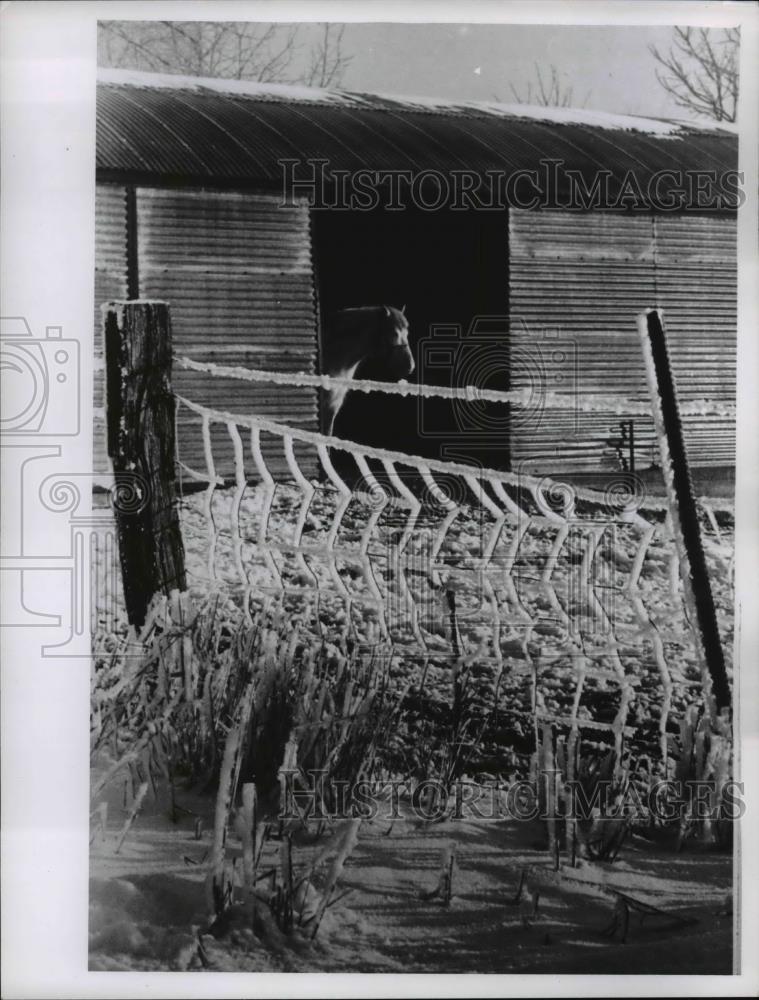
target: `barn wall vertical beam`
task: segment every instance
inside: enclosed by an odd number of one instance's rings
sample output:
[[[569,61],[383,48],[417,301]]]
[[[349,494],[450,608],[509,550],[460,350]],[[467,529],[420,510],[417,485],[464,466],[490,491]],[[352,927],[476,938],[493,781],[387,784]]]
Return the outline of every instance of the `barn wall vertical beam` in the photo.
[[[127,258],[127,298],[135,300],[140,298],[139,279],[139,274],[137,216],[137,194],[134,184],[126,187],[126,236]]]
[[[95,214],[95,235],[94,314],[93,318],[94,342],[93,402],[94,406],[93,463],[95,473],[106,478],[110,484],[111,469],[107,453],[105,422],[105,383],[102,305],[107,302],[127,300],[130,296],[127,279],[127,195],[125,186],[98,182],[96,189]]]

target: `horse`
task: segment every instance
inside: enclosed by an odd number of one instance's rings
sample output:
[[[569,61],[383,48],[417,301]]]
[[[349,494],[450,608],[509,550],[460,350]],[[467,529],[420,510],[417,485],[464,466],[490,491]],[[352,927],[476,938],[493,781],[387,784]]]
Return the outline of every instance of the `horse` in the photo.
[[[323,370],[326,375],[349,379],[354,377],[357,368],[365,361],[379,361],[388,376],[387,381],[397,381],[411,374],[416,366],[408,342],[409,326],[403,311],[387,305],[343,309],[337,312],[327,328],[324,344]],[[322,391],[322,402],[327,434],[332,435],[336,418],[344,402],[348,388],[336,387]]]

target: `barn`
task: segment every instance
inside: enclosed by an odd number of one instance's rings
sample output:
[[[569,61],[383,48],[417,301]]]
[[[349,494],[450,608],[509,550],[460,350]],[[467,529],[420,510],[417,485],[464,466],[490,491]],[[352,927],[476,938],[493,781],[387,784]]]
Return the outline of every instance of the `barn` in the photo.
[[[736,282],[737,136],[729,127],[691,125],[588,111],[450,102],[107,70],[98,79],[95,287],[96,350],[102,358],[100,305],[114,298],[162,299],[171,304],[175,352],[198,361],[287,372],[318,372],[321,339],[335,309],[385,303],[406,309],[419,382],[530,389],[531,405],[510,411],[505,405],[351,395],[335,432],[359,441],[435,457],[475,460],[501,468],[590,479],[632,466],[640,473],[657,468],[651,421],[616,406],[607,411],[546,405],[546,389],[580,400],[602,393],[624,399],[646,398],[635,320],[636,312],[653,304],[664,310],[680,398],[720,404],[693,408],[684,421],[686,440],[699,477],[729,479],[735,463]],[[315,389],[241,383],[177,367],[173,379],[177,392],[210,407],[241,413],[254,411],[299,428],[319,429],[319,404]],[[188,469],[204,469],[203,443],[193,413],[179,415],[179,458]],[[102,383],[96,378],[96,470],[105,471]],[[218,473],[232,473],[232,446],[222,433],[214,444]],[[359,374],[383,378],[369,366]]]

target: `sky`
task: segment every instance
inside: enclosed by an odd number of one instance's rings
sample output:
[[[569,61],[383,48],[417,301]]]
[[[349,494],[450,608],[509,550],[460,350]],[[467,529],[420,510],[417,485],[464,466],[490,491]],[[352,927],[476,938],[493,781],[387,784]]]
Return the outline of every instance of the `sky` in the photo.
[[[657,65],[649,47],[653,45],[666,54],[672,42],[672,28],[667,26],[475,24],[356,22],[344,24],[342,54],[350,59],[340,85],[345,90],[513,103],[512,84],[526,103],[528,83],[536,87],[538,66],[545,80],[554,66],[563,89],[572,89],[571,106],[611,112],[665,118],[696,118],[691,111],[679,107],[656,80]],[[322,34],[322,25],[302,22],[298,28],[296,56],[287,69],[287,79],[294,79],[310,64],[311,54]]]
[[[535,80],[535,63],[546,71],[554,64],[562,82],[573,88],[573,105],[612,112],[660,117],[688,117],[661,88],[655,77],[655,62],[647,46],[652,43],[666,51],[671,37],[670,27],[653,27],[448,24],[353,24],[346,24],[342,51],[352,58],[342,80],[343,89],[375,91],[399,94],[513,102],[509,81],[522,93],[529,80]],[[313,26],[301,28],[301,40],[305,43]]]

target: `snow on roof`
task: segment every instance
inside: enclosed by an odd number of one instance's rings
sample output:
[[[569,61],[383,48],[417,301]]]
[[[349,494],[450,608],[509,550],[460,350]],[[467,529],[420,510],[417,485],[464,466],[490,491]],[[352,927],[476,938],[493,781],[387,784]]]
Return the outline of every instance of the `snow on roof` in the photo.
[[[605,129],[633,131],[662,136],[675,135],[684,131],[720,129],[720,124],[710,122],[705,125],[685,121],[656,119],[640,116],[626,115],[587,109],[564,107],[551,107],[521,104],[507,104],[492,102],[457,102],[453,107],[493,114],[502,117],[518,117],[542,121],[555,124],[578,125]],[[409,107],[419,101],[412,98],[405,101]]]
[[[105,84],[177,90],[210,91],[262,100],[341,106],[349,108],[384,109],[433,112],[456,115],[476,114],[507,118],[514,117],[560,125],[578,125],[602,129],[632,131],[662,137],[672,137],[695,132],[718,132],[737,133],[737,126],[723,122],[692,122],[674,119],[666,120],[576,108],[564,108],[492,102],[454,101],[441,98],[359,93],[287,84],[263,83],[253,81],[153,73],[115,69],[98,69],[98,80]]]
[[[103,83],[147,88],[176,89],[197,91],[206,90],[255,98],[299,102],[339,104],[354,106],[354,102],[346,100],[346,95],[340,92],[300,85],[264,83],[254,81],[219,78],[211,78],[115,69],[98,69],[98,80]]]

